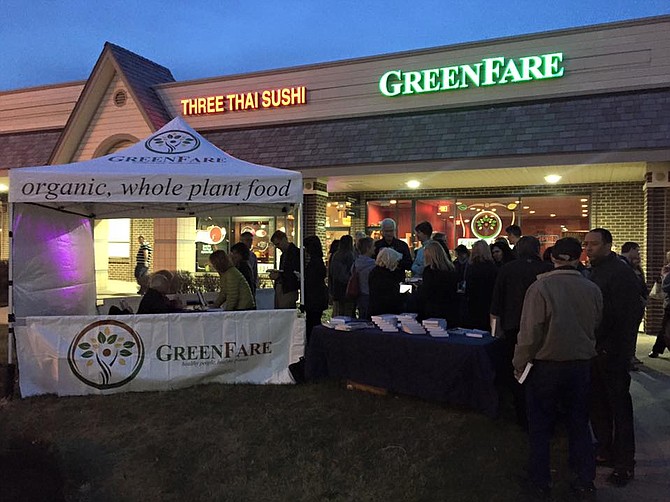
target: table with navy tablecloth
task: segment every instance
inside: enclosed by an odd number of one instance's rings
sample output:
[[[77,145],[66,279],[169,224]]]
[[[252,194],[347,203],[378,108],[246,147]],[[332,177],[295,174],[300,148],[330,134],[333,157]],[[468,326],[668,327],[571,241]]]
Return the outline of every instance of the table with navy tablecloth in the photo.
[[[410,395],[451,405],[467,407],[481,412],[489,416],[496,416],[498,411],[498,394],[495,383],[496,367],[500,367],[502,352],[499,341],[490,337],[478,338],[455,336],[440,338],[423,335],[411,335],[403,332],[389,333],[376,328],[371,328],[352,331],[341,331],[322,326],[313,328],[305,359],[305,372],[307,380],[316,380],[322,378],[337,378],[350,380],[363,384],[386,389],[391,392]]]

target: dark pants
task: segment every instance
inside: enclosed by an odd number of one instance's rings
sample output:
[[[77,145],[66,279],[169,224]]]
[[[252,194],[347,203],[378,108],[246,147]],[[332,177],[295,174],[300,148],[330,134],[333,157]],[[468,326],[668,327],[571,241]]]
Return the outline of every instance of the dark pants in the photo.
[[[311,334],[313,327],[321,324],[321,320],[323,315],[324,310],[306,310],[306,330],[305,334],[306,338],[306,345],[309,344]]]
[[[589,425],[590,361],[568,361],[564,362],[544,361],[536,361],[526,381],[526,393],[529,429],[530,452],[528,469],[531,481],[538,487],[548,487],[551,481],[550,468],[550,444],[559,405],[566,413],[567,427],[569,443],[569,464],[577,476],[579,484],[589,487],[595,477],[595,460]]]
[[[517,424],[525,429],[527,426],[527,412],[525,392],[525,386],[518,383],[514,375],[514,368],[512,362],[517,341],[518,329],[504,331],[504,336],[501,341],[503,345],[504,353],[504,367],[499,381],[502,386],[507,389],[512,396],[516,415]]]
[[[652,348],[652,351],[658,354],[662,354],[667,347],[665,340],[665,333],[668,328],[669,330],[668,324],[670,321],[670,308],[664,310],[662,325],[658,334],[655,342]]]
[[[633,412],[632,400],[629,389],[631,380],[629,372],[628,358],[614,359],[605,355],[600,355],[593,360],[592,372],[593,388],[591,411],[591,419],[593,428],[598,444],[598,455],[604,458],[611,459],[617,469],[633,469],[634,465],[635,446]]]

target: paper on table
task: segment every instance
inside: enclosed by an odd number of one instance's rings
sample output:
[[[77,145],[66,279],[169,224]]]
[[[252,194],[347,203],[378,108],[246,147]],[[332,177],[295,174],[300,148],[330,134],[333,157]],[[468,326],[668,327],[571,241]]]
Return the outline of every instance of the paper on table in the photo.
[[[518,377],[517,380],[519,384],[523,384],[527,377],[533,365],[533,363],[532,362],[528,362],[525,367],[523,372],[522,372],[521,376]]]

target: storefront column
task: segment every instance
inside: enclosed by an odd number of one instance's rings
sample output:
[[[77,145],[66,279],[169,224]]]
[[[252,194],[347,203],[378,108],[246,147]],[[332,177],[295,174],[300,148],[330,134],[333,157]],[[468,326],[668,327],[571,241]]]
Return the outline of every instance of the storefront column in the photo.
[[[155,239],[153,255],[153,271],[164,269],[171,271],[183,270],[193,272],[195,271],[195,230],[196,226],[195,218],[181,218],[171,219],[155,219],[154,231]]]
[[[317,235],[323,244],[326,238],[326,207],[328,198],[327,185],[326,181],[322,179],[303,179],[303,189],[304,201],[303,205],[304,237],[312,235]],[[328,250],[324,249],[324,253]]]
[[[665,253],[670,250],[670,234],[667,230],[670,226],[670,162],[647,163],[646,182],[644,186],[645,206],[645,238],[646,246],[645,253],[646,265],[645,274],[649,289],[659,277],[661,269],[665,261]],[[656,336],[660,328],[663,313],[662,302],[655,300],[650,300],[646,309],[645,322],[645,333]]]

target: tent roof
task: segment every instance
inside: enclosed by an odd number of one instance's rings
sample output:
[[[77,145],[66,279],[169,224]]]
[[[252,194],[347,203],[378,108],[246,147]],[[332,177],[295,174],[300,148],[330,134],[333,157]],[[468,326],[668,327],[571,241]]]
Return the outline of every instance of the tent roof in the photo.
[[[10,203],[33,203],[43,206],[98,218],[131,217],[171,217],[210,214],[218,208],[225,209],[227,214],[265,214],[289,211],[290,206],[302,202],[302,175],[298,172],[257,165],[230,156],[206,140],[182,119],[177,117],[146,139],[126,149],[96,159],[70,164],[10,169]]]

